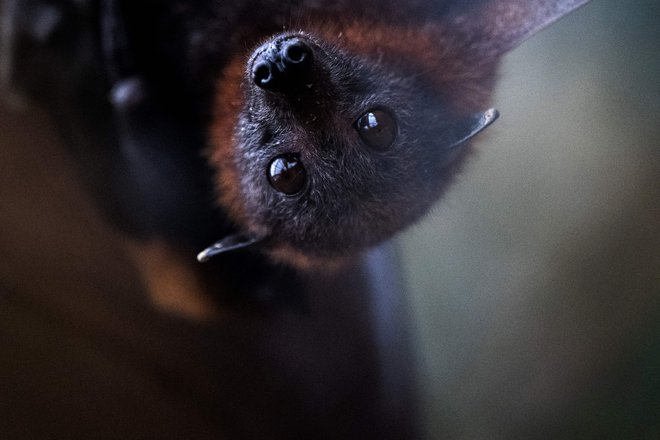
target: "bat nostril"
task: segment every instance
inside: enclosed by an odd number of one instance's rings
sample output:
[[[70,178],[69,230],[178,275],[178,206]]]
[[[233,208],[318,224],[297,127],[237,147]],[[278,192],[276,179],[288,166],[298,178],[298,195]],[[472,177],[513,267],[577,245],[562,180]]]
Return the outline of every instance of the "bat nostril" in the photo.
[[[267,88],[271,84],[272,84],[274,79],[272,70],[272,66],[269,62],[257,62],[253,67],[252,72],[252,78],[256,85],[260,87]]]
[[[311,61],[312,49],[307,44],[300,40],[296,39],[287,41],[282,49],[282,55],[283,59],[286,64],[306,64]]]

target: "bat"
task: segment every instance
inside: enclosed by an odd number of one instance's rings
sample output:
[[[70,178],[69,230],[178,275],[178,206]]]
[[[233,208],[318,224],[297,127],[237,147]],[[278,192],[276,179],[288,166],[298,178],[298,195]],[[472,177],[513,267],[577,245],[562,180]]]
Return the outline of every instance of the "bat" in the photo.
[[[220,237],[197,256],[203,262],[217,255],[248,248],[264,254],[273,261],[299,268],[329,268],[386,240],[422,217],[442,196],[472,152],[473,139],[499,117],[491,104],[500,58],[535,33],[584,4],[588,0],[413,0],[405,3],[388,0],[217,1],[197,2],[179,0],[132,2],[117,0],[64,1],[57,10],[52,3],[33,0],[23,3],[7,0],[7,10],[18,11],[14,26],[24,31],[1,46],[10,62],[13,46],[42,55],[3,64],[3,89],[12,80],[58,111],[55,116],[86,165],[84,169],[114,223],[138,235],[157,236],[200,248]],[[49,69],[36,67],[32,60],[47,60]],[[110,134],[99,140],[98,132]]]
[[[442,195],[470,153],[471,140],[498,117],[498,111],[490,107],[499,59],[524,39],[585,2],[581,1],[524,1],[502,0],[473,2],[414,2],[366,1],[357,5],[347,2],[299,2],[287,12],[264,1],[253,7],[272,17],[296,17],[294,22],[274,23],[285,30],[271,35],[260,19],[246,32],[253,38],[247,51],[234,50],[217,82],[207,156],[215,171],[218,200],[241,231],[220,241],[198,255],[201,262],[218,253],[255,245],[274,259],[300,267],[328,267],[345,257],[380,243],[420,218]]]

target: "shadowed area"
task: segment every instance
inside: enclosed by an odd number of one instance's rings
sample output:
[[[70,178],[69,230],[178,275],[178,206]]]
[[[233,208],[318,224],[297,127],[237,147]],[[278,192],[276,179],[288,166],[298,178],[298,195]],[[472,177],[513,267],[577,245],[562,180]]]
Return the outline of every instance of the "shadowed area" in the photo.
[[[267,297],[263,306],[242,308],[240,298],[221,310],[219,318],[201,324],[158,311],[148,301],[137,272],[123,246],[125,238],[106,225],[76,181],[71,160],[53,137],[48,119],[36,109],[24,114],[0,111],[0,252],[0,439],[117,438],[201,439],[234,438],[266,439],[315,438],[406,438],[410,436],[408,385],[406,339],[397,322],[401,308],[384,302],[397,283],[392,277],[387,285],[373,286],[380,269],[372,273],[358,265],[331,276],[316,275],[300,278],[305,297],[303,306],[271,305]],[[380,342],[374,332],[385,328],[374,312],[385,319],[395,338]],[[392,253],[381,249],[377,267],[387,269]]]

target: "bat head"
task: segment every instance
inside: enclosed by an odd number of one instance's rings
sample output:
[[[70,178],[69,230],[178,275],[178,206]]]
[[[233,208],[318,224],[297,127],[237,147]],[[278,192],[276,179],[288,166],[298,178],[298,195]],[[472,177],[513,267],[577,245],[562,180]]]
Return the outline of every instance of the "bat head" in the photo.
[[[260,43],[246,58],[238,57],[227,68],[218,83],[209,159],[217,171],[218,198],[243,232],[219,242],[199,255],[201,261],[221,251],[257,244],[275,259],[301,267],[316,266],[326,267],[392,236],[424,215],[446,189],[470,151],[470,139],[496,119],[498,113],[489,107],[498,58],[522,36],[495,29],[465,26],[460,15],[437,24],[399,27],[358,21],[331,28],[312,24],[304,30],[277,34]],[[497,46],[493,42],[491,31],[502,34]]]
[[[250,236],[263,238],[262,247],[278,259],[301,265],[325,264],[383,241],[423,215],[444,190],[467,153],[468,139],[495,119],[495,111],[467,113],[439,81],[438,66],[422,66],[416,49],[403,58],[403,53],[369,53],[363,48],[350,48],[313,33],[294,32],[275,35],[255,49],[243,67],[238,110],[225,104],[233,100],[221,91],[217,105],[219,123],[213,138],[219,148],[213,149],[212,160],[219,169],[220,199]],[[483,71],[477,98],[486,100],[492,72]],[[419,75],[422,67],[434,75]]]

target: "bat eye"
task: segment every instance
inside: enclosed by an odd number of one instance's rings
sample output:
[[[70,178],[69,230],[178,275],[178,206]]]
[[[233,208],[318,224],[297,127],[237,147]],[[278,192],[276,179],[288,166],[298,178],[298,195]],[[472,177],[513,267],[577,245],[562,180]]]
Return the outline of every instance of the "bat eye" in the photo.
[[[276,157],[272,160],[268,168],[268,178],[272,187],[278,191],[290,195],[300,192],[303,188],[306,181],[306,171],[297,154],[285,154]]]
[[[359,118],[355,123],[355,127],[360,137],[365,144],[370,147],[377,150],[384,150],[391,146],[395,139],[398,131],[397,124],[393,116],[388,112],[381,110],[371,110]]]

